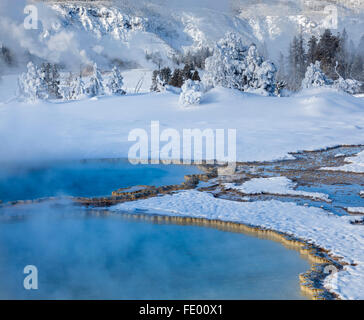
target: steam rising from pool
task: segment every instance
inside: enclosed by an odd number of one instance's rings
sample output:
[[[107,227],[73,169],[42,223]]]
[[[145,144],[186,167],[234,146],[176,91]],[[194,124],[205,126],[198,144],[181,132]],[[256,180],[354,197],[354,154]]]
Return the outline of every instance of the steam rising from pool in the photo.
[[[0,299],[301,299],[298,274],[309,269],[308,263],[299,257],[299,253],[285,249],[281,244],[244,235],[195,226],[161,225],[127,220],[120,214],[99,215],[98,211],[85,209],[74,204],[70,199],[62,198],[24,205],[0,205]],[[110,161],[62,162],[24,168],[2,167],[0,171],[0,198],[5,201],[62,195],[81,196],[97,196],[108,195],[115,189],[139,184],[160,185],[181,183],[185,174],[198,173],[197,168],[172,165],[134,166],[125,161]],[[23,284],[24,277],[23,270],[26,265],[35,265],[38,270],[39,290],[25,290]]]
[[[157,186],[173,184],[178,184],[184,181],[184,175],[200,172],[196,167],[191,166],[167,165],[132,165],[125,159],[111,159],[109,160],[65,161],[46,163],[24,167],[20,166],[0,165],[0,199],[4,202],[18,200],[27,200],[45,197],[56,196],[104,196],[111,195],[111,192],[121,187],[128,187],[140,184]]]
[[[298,252],[288,250],[278,243],[249,236],[194,226],[162,225],[126,220],[122,215],[98,216],[65,202],[50,202],[26,206],[9,207],[0,221],[0,298],[5,299],[181,299],[298,299],[303,298],[300,293],[298,278],[298,273],[309,269],[308,263],[299,257]],[[39,290],[26,291],[23,287],[23,268],[30,264],[38,267]],[[15,221],[10,218],[15,216],[22,217]]]

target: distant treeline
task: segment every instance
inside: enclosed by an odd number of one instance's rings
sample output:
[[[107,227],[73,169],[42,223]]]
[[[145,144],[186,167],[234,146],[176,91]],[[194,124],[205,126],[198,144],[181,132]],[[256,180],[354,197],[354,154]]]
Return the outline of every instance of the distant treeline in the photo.
[[[323,72],[330,78],[335,80],[341,77],[344,79],[353,79],[364,82],[364,34],[357,47],[349,38],[345,29],[340,33],[334,34],[327,28],[319,38],[313,36],[306,42],[301,34],[294,37],[290,45],[288,56],[280,54],[278,76],[279,79],[286,82],[289,89],[294,91],[299,90],[307,68],[310,64],[319,61]]]

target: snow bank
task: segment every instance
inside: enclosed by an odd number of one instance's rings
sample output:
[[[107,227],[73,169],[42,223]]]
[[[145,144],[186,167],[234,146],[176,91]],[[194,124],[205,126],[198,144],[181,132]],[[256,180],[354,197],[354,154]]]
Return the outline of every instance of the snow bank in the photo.
[[[182,109],[178,103],[179,96],[170,92],[159,94],[131,94],[121,97],[103,97],[97,100],[87,100],[65,103],[40,103],[33,105],[22,104],[15,101],[0,105],[0,140],[2,144],[0,151],[0,161],[18,161],[63,158],[127,157],[128,150],[135,143],[128,141],[129,132],[136,128],[144,129],[150,134],[151,120],[159,120],[161,131],[167,128],[174,128],[182,135],[182,129],[236,129],[237,137],[237,159],[241,161],[266,161],[291,157],[288,152],[318,149],[343,144],[362,144],[364,137],[364,100],[331,91],[316,90],[288,98],[264,97],[228,89],[216,88],[205,94],[203,103],[194,108]],[[129,77],[123,74],[127,85]],[[5,79],[0,85],[7,85]]]
[[[364,173],[364,151],[363,151],[354,156],[345,158],[345,161],[349,163],[339,167],[324,167],[320,169],[324,170],[339,171],[351,172],[360,173]]]
[[[285,177],[272,177],[270,178],[254,178],[242,184],[238,185],[232,183],[228,183],[224,184],[226,189],[233,189],[246,194],[259,194],[266,193],[278,195],[288,195],[308,197],[325,201],[330,201],[328,195],[322,193],[301,191],[293,189],[297,186],[289,179]]]
[[[122,203],[110,208],[109,210],[135,213],[139,212],[148,213],[157,213],[167,215],[177,215],[244,223],[272,229],[304,239],[309,242],[326,249],[336,256],[342,257],[345,262],[358,264],[346,266],[344,270],[326,278],[325,286],[331,289],[343,299],[364,299],[364,235],[360,226],[352,225],[346,217],[337,216],[319,208],[300,206],[294,203],[281,202],[277,200],[249,202],[239,202],[215,198],[210,194],[193,190],[132,202]]]
[[[348,212],[353,213],[359,213],[364,214],[364,207],[348,207],[347,210]]]

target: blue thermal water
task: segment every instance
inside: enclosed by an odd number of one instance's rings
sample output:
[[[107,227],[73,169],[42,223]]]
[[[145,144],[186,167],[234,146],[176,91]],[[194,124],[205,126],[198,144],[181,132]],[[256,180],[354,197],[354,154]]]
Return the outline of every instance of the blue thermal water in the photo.
[[[122,187],[127,187],[140,184],[161,186],[160,185],[178,184],[184,181],[184,175],[189,174],[198,173],[199,171],[196,167],[192,166],[168,165],[132,165],[126,160],[89,160],[87,161],[78,161],[56,162],[34,166],[22,167],[18,167],[0,166],[0,200],[4,202],[18,200],[26,200],[54,196],[105,196],[110,195],[112,191]]]
[[[25,205],[0,207],[0,299],[303,299],[299,287],[298,274],[309,269],[309,264],[299,256],[298,252],[288,250],[278,243],[249,236],[194,226],[161,225],[125,220],[122,214],[97,216],[91,211],[73,205],[70,200],[63,199]],[[109,195],[114,189],[140,184],[163,185],[183,182],[183,175],[199,172],[197,168],[182,166],[133,166],[125,161],[96,161],[55,163],[29,168],[0,168],[0,199],[6,201],[62,195],[83,196],[94,196]],[[34,265],[38,268],[39,290],[26,291],[23,286],[24,275],[23,270],[26,265]]]
[[[7,208],[7,216],[17,215],[24,217],[16,220],[0,218],[0,299],[303,299],[299,287],[298,274],[309,269],[309,263],[302,259],[298,252],[287,249],[278,243],[242,234],[221,231],[207,227],[151,224],[146,222],[126,220],[121,214],[106,216],[96,216],[83,209],[64,203],[45,203]],[[23,288],[23,268],[27,265],[35,265],[38,269],[39,289],[28,291]]]

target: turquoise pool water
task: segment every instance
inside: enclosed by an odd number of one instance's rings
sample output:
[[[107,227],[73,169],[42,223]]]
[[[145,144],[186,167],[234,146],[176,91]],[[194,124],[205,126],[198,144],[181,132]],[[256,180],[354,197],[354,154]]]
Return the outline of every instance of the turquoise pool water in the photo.
[[[97,216],[66,203],[48,203],[8,208],[0,223],[0,299],[304,299],[300,292],[298,274],[309,269],[309,263],[302,259],[298,252],[287,249],[278,243],[242,234],[226,232],[204,227],[173,225],[162,225],[125,219],[120,213],[110,216]],[[39,289],[28,291],[23,288],[23,268],[27,265],[35,265],[38,269]],[[16,215],[23,218],[14,220],[5,219]]]
[[[286,249],[281,244],[245,235],[196,226],[162,225],[124,219],[122,214],[99,215],[94,211],[75,206],[69,199],[60,199],[34,204],[11,206],[0,206],[0,299],[304,299],[300,292],[298,274],[309,269],[309,263],[300,257],[298,252]],[[106,195],[118,188],[140,184],[159,185],[181,183],[184,175],[199,172],[195,167],[173,166],[134,166],[124,161],[89,161],[56,163],[28,168],[0,168],[0,199],[4,201],[62,195],[81,196],[97,196]],[[39,290],[25,290],[23,284],[24,277],[23,270],[28,264],[38,267]]]
[[[104,196],[111,195],[111,192],[121,187],[127,187],[140,184],[157,186],[173,184],[178,184],[184,181],[184,175],[201,172],[194,166],[170,165],[132,165],[126,160],[122,159],[112,160],[62,161],[58,162],[46,163],[39,165],[18,166],[0,165],[0,199],[4,202],[18,200],[27,200],[53,196],[63,196],[67,195],[76,196]]]

